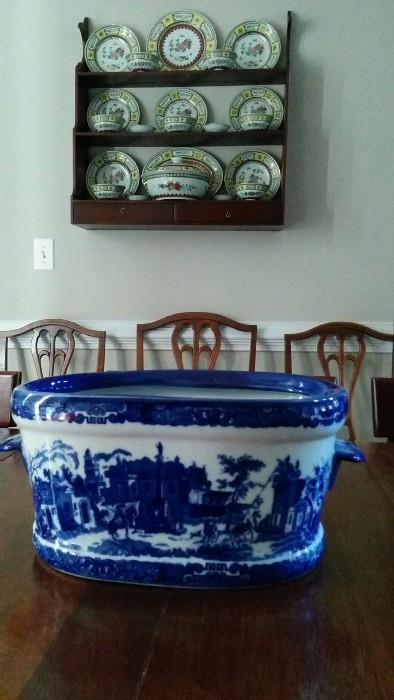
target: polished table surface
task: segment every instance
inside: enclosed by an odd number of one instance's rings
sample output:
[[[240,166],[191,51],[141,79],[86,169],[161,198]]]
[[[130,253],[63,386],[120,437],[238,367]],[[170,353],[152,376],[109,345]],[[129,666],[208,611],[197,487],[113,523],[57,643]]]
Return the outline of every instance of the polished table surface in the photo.
[[[89,699],[134,700],[365,700],[394,699],[394,626],[393,622],[394,576],[393,519],[394,485],[394,444],[372,443],[364,446],[368,459],[365,464],[342,464],[336,485],[326,500],[324,516],[328,545],[321,565],[308,577],[272,587],[233,591],[211,591],[157,588],[86,581],[51,571],[35,557],[31,543],[32,508],[28,481],[18,454],[3,455],[0,464],[0,536],[2,573],[0,592],[0,700],[26,699],[37,700]]]

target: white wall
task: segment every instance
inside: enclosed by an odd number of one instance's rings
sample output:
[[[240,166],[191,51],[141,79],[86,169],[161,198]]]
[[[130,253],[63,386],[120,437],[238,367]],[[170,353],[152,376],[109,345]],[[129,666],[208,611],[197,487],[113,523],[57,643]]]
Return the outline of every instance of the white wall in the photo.
[[[143,4],[127,0],[74,0],[16,0],[1,3],[1,52],[3,62],[0,87],[1,130],[0,219],[0,320],[63,317],[79,320],[135,321],[152,319],[174,311],[207,309],[252,322],[304,322],[343,319],[379,324],[393,320],[393,159],[392,116],[394,112],[392,42],[394,27],[393,0],[330,0],[294,0],[290,4],[273,0],[249,0],[247,5],[230,0],[199,0],[195,3],[152,0]],[[77,24],[87,15],[95,28],[115,21],[131,26],[143,40],[156,21],[166,12],[192,6],[207,14],[217,29],[220,45],[231,28],[244,19],[261,18],[273,23],[284,39],[287,9],[294,12],[289,138],[287,227],[281,232],[193,231],[87,231],[70,225],[70,196],[72,189],[72,128],[74,124],[74,68],[83,53]],[[53,272],[33,271],[32,238],[54,237],[56,266]],[[227,105],[240,88],[234,87],[218,97],[214,89],[199,90],[208,100],[212,118],[226,120]],[[166,89],[138,92],[142,105],[149,111]],[[142,163],[155,149],[138,149],[136,155]],[[218,149],[223,163],[230,158],[229,149]]]
[[[191,4],[207,14],[216,26],[221,42],[233,25],[246,18],[264,18],[272,23],[284,34],[287,8],[295,11],[290,124],[287,227],[281,232],[86,231],[70,225],[70,196],[72,188],[72,129],[74,121],[74,66],[81,58],[81,43],[77,23],[88,15],[95,27],[116,21],[133,27],[143,39],[158,18],[167,12],[190,4],[151,0],[143,5],[127,0],[82,0],[73,3],[60,0],[15,0],[2,4],[1,43],[4,66],[1,81],[1,153],[2,157],[1,208],[1,275],[0,318],[35,318],[55,315],[77,319],[151,319],[182,308],[215,310],[244,320],[323,320],[340,319],[388,321],[393,318],[393,260],[392,151],[393,79],[392,38],[394,27],[394,6],[391,0],[356,0],[338,1],[294,0],[290,5],[276,0],[249,0],[247,6],[232,0],[200,0]],[[32,241],[34,236],[55,238],[56,271],[38,272],[32,269]],[[215,118],[228,102],[214,103]],[[153,101],[167,90],[159,89],[148,98]]]

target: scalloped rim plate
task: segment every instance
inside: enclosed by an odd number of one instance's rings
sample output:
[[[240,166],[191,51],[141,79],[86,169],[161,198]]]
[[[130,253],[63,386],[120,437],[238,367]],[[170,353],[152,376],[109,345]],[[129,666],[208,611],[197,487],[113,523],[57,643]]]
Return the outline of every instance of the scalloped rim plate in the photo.
[[[140,45],[138,39],[131,29],[123,25],[111,24],[102,27],[93,32],[88,38],[85,45],[84,52],[85,61],[89,69],[94,72],[119,71],[124,71],[128,70],[126,57],[131,53],[140,52]]]
[[[166,163],[175,157],[180,156],[188,160],[196,163],[200,165],[202,164],[212,172],[212,179],[207,194],[209,196],[215,195],[219,190],[223,181],[223,171],[222,167],[216,158],[209,153],[201,149],[193,148],[176,148],[174,149],[168,148],[156,154],[147,162],[143,168],[141,176],[142,182],[144,182],[144,174],[148,171],[154,170],[164,163]]]
[[[156,105],[155,113],[156,125],[158,129],[164,130],[164,118],[167,116],[186,115],[186,110],[190,111],[188,115],[196,118],[196,123],[193,129],[195,131],[202,130],[207,121],[207,106],[204,99],[196,92],[188,88],[181,88],[176,90],[172,90],[162,97]],[[181,111],[176,112],[176,102],[180,103],[178,108],[181,108],[181,104],[187,102],[188,107],[185,104]]]
[[[94,131],[93,125],[91,120],[93,115],[98,114],[117,114],[121,113],[124,119],[123,129],[127,129],[131,126],[138,124],[140,117],[140,108],[136,99],[132,93],[125,89],[110,88],[97,94],[89,103],[87,111],[87,122],[90,129]],[[110,102],[118,103],[118,106],[110,106]]]
[[[240,170],[245,164],[250,164],[257,163],[252,174],[256,183],[261,184],[266,184],[266,175],[269,174],[269,187],[262,199],[267,200],[272,199],[280,187],[281,179],[281,174],[280,167],[274,157],[264,151],[250,150],[238,154],[228,165],[225,172],[224,179],[226,190],[231,196],[235,196],[234,185],[243,182],[252,182],[251,179],[243,179]]]
[[[249,88],[239,93],[233,100],[230,106],[229,117],[232,127],[236,130],[241,130],[241,125],[239,119],[241,115],[253,113],[252,104],[256,104],[256,113],[267,113],[272,115],[272,120],[268,128],[270,130],[277,130],[283,119],[284,110],[282,100],[275,92],[268,88],[264,87],[259,88]]]
[[[277,63],[280,57],[281,49],[281,44],[279,36],[274,27],[265,21],[253,20],[248,20],[236,26],[227,37],[224,44],[224,48],[232,50],[236,55],[236,61],[239,68],[246,69],[252,69],[273,68]]]
[[[163,69],[170,70],[193,70],[198,68],[198,64],[203,60],[205,52],[216,49],[217,45],[216,32],[211,22],[202,14],[194,10],[180,10],[165,15],[154,25],[147,39],[146,51],[157,54],[163,65]]]
[[[134,194],[138,187],[140,180],[139,168],[133,158],[124,152],[115,150],[105,151],[96,156],[90,163],[86,172],[86,185],[90,195],[96,199],[91,189],[90,185],[97,184],[102,181],[105,184],[120,184],[125,186],[124,196],[128,196]],[[122,178],[113,181],[112,177],[107,183],[104,179],[97,180],[97,176],[103,167],[108,166],[115,165],[118,164],[120,173],[122,173]]]

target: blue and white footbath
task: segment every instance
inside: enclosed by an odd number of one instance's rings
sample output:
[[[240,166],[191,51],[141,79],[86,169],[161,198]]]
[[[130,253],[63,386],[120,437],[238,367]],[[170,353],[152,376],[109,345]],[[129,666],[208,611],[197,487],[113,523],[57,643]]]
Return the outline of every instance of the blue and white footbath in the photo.
[[[336,433],[344,425],[347,409],[347,397],[344,388],[318,379],[295,375],[255,372],[166,370],[162,371],[86,373],[35,380],[15,389],[12,402],[13,415],[22,435],[0,444],[0,452],[20,448],[29,474],[35,507],[33,541],[40,558],[57,569],[74,575],[100,580],[187,587],[248,587],[290,579],[308,573],[320,561],[325,544],[321,516],[325,495],[334,484],[340,460],[364,462],[364,454],[353,444],[336,439]]]

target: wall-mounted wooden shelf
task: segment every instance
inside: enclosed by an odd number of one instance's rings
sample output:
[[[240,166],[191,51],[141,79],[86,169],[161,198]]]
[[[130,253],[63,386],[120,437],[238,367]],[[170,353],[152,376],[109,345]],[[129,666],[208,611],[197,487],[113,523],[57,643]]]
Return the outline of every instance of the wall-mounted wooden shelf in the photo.
[[[203,229],[276,230],[283,227],[285,222],[285,204],[287,148],[288,103],[290,56],[291,12],[288,12],[286,45],[282,55],[283,66],[269,70],[229,70],[130,72],[89,72],[83,59],[75,68],[75,125],[73,137],[74,149],[74,184],[71,202],[71,220],[73,224],[88,229],[169,229],[173,228],[190,229]],[[269,145],[281,146],[281,188],[274,199],[266,202],[250,200],[192,200],[139,201],[127,200],[93,200],[88,193],[85,180],[87,168],[92,157],[91,150],[127,147],[202,147],[239,146],[245,149]],[[263,85],[284,85],[284,120],[279,131],[268,130],[209,133],[205,131],[169,133],[158,131],[139,133],[125,131],[93,133],[88,128],[86,115],[93,88],[121,87],[138,89],[168,86],[210,86]],[[89,35],[89,22],[87,18],[79,25],[84,45]]]

